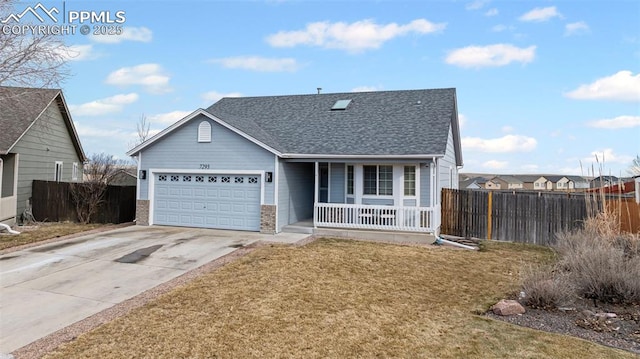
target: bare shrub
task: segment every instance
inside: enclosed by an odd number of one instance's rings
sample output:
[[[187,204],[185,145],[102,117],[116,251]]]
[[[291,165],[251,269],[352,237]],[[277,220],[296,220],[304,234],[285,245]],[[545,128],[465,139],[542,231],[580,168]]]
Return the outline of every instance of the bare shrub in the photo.
[[[80,222],[84,224],[89,224],[97,212],[100,206],[104,201],[109,178],[117,171],[118,167],[123,162],[110,155],[101,153],[92,155],[88,163],[84,165],[84,183],[70,183],[70,192],[76,206],[76,213]]]
[[[604,223],[604,230],[597,225],[604,222],[602,217],[589,218],[585,223],[585,229],[570,233],[563,233],[558,236],[557,250],[560,254],[559,268],[566,272],[575,288],[577,294],[583,297],[606,302],[622,302],[627,303],[640,302],[640,244],[637,236],[617,234],[609,231],[609,224]]]
[[[573,301],[575,294],[571,281],[565,273],[558,272],[553,266],[547,267],[532,267],[524,271],[523,290],[525,294],[523,304],[531,307],[545,309],[553,309],[570,305]]]

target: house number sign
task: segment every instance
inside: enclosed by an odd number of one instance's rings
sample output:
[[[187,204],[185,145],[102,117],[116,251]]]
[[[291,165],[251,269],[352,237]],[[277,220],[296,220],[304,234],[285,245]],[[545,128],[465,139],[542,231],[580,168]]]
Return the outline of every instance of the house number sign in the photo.
[[[199,164],[199,168],[202,169],[209,169],[210,167],[210,165],[208,164],[201,164],[203,163]]]

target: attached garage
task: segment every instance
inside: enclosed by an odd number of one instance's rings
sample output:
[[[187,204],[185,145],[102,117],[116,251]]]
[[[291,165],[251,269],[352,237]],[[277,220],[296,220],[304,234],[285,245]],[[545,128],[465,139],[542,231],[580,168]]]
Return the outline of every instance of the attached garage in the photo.
[[[214,174],[196,173],[168,173],[158,172],[153,175],[153,224],[192,227],[255,231],[260,231],[261,186],[262,188],[261,174],[218,173]]]

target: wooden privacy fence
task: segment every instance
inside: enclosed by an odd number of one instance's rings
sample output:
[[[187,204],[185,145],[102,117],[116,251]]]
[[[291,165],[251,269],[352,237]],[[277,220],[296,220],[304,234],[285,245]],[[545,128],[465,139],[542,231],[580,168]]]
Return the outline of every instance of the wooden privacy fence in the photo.
[[[41,221],[49,221],[53,222],[68,221],[78,222],[76,208],[70,190],[70,183],[33,180],[32,188],[32,213],[36,220]],[[105,195],[104,201],[100,206],[97,213],[92,220],[93,223],[121,223],[134,221],[135,217],[136,186],[108,186]]]
[[[456,236],[503,240],[544,245],[555,244],[555,235],[560,232],[579,228],[584,220],[588,217],[587,202],[584,194],[574,193],[560,193],[537,192],[461,190],[443,189],[441,212],[441,233]],[[606,208],[610,211],[617,211],[622,231],[638,233],[640,229],[640,208],[631,198],[606,199]]]

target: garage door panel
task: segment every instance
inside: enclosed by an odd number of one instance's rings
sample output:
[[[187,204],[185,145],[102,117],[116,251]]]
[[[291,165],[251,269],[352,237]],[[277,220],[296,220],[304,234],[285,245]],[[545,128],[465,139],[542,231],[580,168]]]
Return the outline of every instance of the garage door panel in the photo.
[[[227,229],[249,230],[258,231],[260,226],[260,183],[259,176],[233,175],[158,174],[154,179],[155,188],[154,195],[154,223],[181,226],[186,226]]]

